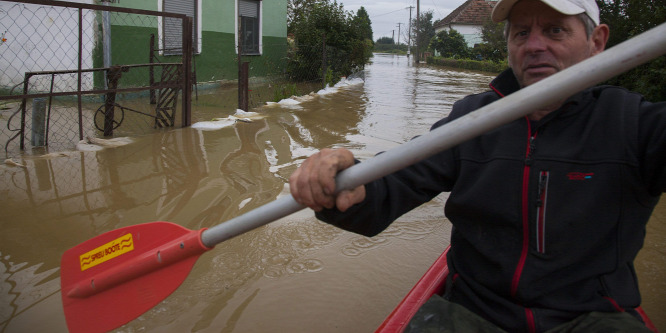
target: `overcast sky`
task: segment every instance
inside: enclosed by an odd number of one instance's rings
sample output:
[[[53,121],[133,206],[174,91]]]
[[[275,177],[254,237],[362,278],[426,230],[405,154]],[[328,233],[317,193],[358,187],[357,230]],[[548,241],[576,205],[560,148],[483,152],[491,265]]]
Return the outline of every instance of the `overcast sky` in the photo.
[[[397,43],[398,35],[398,29],[400,29],[401,43],[406,43],[407,31],[409,24],[410,11],[408,7],[413,6],[412,13],[412,19],[416,18],[416,14],[417,0],[386,0],[382,1],[352,0],[337,0],[337,2],[343,4],[345,11],[351,11],[355,14],[362,5],[368,13],[372,23],[373,37],[375,41],[382,37],[393,37],[393,33]],[[466,0],[420,0],[420,12],[423,13],[429,10],[433,10],[433,23],[445,17],[458,7],[463,4]],[[397,23],[401,23],[399,28]]]

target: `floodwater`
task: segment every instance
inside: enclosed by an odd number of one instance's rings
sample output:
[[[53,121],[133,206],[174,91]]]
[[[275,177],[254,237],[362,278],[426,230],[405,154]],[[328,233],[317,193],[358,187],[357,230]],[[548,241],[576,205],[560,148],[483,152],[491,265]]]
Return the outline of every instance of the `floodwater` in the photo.
[[[294,100],[259,107],[235,120],[228,119],[235,111],[206,106],[206,96],[201,94],[192,119],[198,126],[133,138],[131,143],[94,151],[67,151],[21,157],[0,166],[0,332],[67,332],[60,292],[60,258],[66,249],[110,230],[146,222],[169,221],[193,230],[216,225],[288,194],[287,178],[304,158],[324,147],[349,147],[362,161],[427,131],[432,123],[446,115],[454,101],[467,94],[486,90],[491,75],[414,65],[404,56],[377,54],[365,71],[365,83],[350,79],[348,84]],[[445,194],[405,215],[379,236],[368,238],[345,232],[317,221],[310,210],[304,210],[224,242],[202,255],[183,284],[167,299],[116,332],[372,332],[449,243],[450,225],[442,213]],[[648,239],[637,263],[644,299],[643,307],[662,330],[666,330],[663,299],[666,294],[666,205],[659,205],[648,228]]]

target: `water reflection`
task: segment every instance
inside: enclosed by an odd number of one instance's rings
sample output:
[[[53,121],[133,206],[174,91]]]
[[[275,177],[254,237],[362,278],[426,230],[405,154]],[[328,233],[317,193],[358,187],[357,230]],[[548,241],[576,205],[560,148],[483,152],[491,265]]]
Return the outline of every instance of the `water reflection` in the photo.
[[[14,262],[12,256],[0,252],[0,276],[3,280],[0,284],[0,296],[2,300],[0,303],[0,331],[4,331],[12,318],[25,317],[25,313],[32,308],[38,306],[49,297],[58,294],[60,287],[59,278],[57,278],[58,268],[54,268],[46,270],[42,269],[44,263],[40,263],[31,265],[27,262]]]
[[[215,182],[204,184],[197,189],[209,192],[206,198],[207,205],[200,208],[194,215],[193,221],[199,227],[215,225],[248,209],[245,207],[255,207],[274,200],[283,187],[283,180],[273,174],[270,170],[270,163],[263,149],[263,145],[258,142],[261,134],[268,130],[268,124],[264,119],[250,123],[239,123],[232,129],[227,129],[235,134],[233,138],[225,137],[224,142],[215,137],[215,133],[203,132],[204,141],[210,157],[208,163],[216,166],[216,175],[212,176]],[[275,145],[273,149],[285,150],[283,148]],[[230,144],[229,140],[233,140],[234,144]]]
[[[413,67],[412,63],[404,56],[385,54],[375,54],[370,70],[366,71],[363,97],[367,102],[365,117],[359,125],[361,137],[355,137],[354,141],[364,142],[364,153],[374,153],[405,142],[429,129],[431,125],[448,114],[454,102],[469,94],[487,90],[491,75],[477,73],[445,70],[439,68],[424,66]]]
[[[156,211],[157,215],[168,221],[174,221],[196,194],[197,190],[204,179],[209,176],[209,168],[206,162],[207,154],[203,148],[202,139],[198,133],[188,130],[179,130],[159,134],[152,137],[152,144],[154,148],[160,150],[152,164],[152,175],[163,169],[164,173],[160,194],[158,198]]]

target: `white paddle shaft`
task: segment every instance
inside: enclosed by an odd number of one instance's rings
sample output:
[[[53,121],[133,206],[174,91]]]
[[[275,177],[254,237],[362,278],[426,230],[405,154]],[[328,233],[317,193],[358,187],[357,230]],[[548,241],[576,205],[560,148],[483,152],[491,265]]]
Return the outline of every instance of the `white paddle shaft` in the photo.
[[[656,27],[601,53],[529,86],[412,140],[340,172],[336,177],[337,192],[369,183],[498,127],[525,116],[541,108],[565,99],[587,88],[604,81],[666,53],[666,22]],[[294,200],[292,196],[288,195],[204,231],[201,238],[205,245],[211,247],[221,242],[306,208]]]

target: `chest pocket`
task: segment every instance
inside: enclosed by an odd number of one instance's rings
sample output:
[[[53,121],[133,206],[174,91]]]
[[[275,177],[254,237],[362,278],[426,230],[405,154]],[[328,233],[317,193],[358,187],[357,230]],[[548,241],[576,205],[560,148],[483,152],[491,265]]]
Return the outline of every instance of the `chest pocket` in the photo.
[[[549,258],[565,256],[580,258],[581,252],[588,251],[601,253],[616,245],[624,213],[622,209],[627,199],[636,197],[636,179],[639,179],[637,151],[638,141],[638,117],[636,106],[618,107],[624,104],[636,103],[625,98],[612,110],[597,107],[583,106],[576,116],[556,118],[542,129],[538,138],[533,171],[530,177],[532,202],[530,209],[531,249],[540,256]]]

